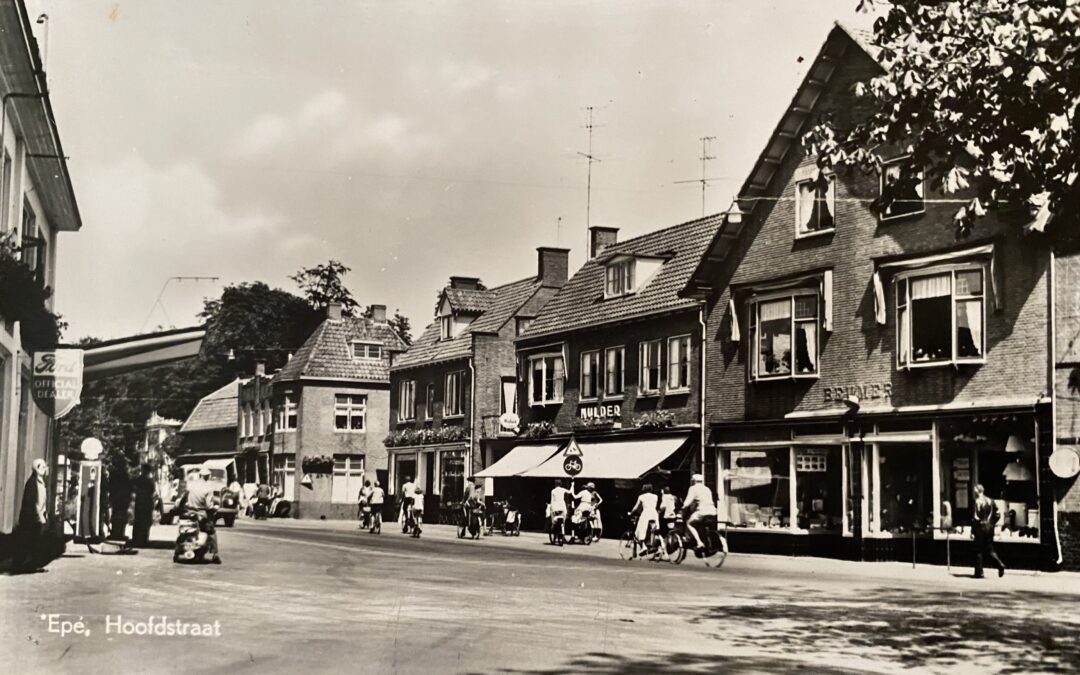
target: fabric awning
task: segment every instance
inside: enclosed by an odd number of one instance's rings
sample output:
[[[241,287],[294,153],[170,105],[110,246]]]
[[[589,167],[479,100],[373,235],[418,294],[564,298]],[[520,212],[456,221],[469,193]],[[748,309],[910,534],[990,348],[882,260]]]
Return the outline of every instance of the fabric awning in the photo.
[[[215,469],[227,469],[228,466],[234,462],[233,458],[228,458],[226,459],[207,459],[202,463],[206,468]]]
[[[548,460],[559,451],[561,444],[557,443],[547,443],[535,445],[519,445],[515,447],[506,455],[489,467],[477,473],[476,477],[489,478],[519,476],[543,463]]]
[[[578,442],[583,469],[578,478],[612,479],[636,479],[657,466],[681,448],[689,440],[689,434],[661,438],[630,440],[592,441]],[[523,473],[523,477],[544,478],[567,478],[563,466],[564,458],[563,453],[557,453],[542,464]]]

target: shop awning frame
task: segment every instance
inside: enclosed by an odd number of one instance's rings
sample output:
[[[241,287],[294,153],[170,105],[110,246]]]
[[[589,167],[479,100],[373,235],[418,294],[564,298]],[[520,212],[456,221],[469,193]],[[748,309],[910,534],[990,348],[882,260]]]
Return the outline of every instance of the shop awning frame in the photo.
[[[653,438],[595,440],[578,441],[584,470],[575,478],[612,479],[637,479],[653,470],[692,441],[693,434],[687,433]],[[520,475],[527,478],[567,478],[563,465],[564,458],[562,453],[556,453],[546,461]]]
[[[550,460],[554,457],[561,457],[560,451],[567,441],[561,441],[538,444],[520,444],[511,449],[509,453],[490,466],[477,473],[475,477],[484,478],[502,478],[520,476]]]

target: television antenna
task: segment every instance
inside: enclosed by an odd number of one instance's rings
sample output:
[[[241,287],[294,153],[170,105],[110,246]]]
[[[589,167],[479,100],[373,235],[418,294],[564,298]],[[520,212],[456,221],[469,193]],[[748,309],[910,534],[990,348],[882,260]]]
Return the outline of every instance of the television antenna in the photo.
[[[706,190],[709,183],[721,179],[717,177],[713,178],[707,178],[707,163],[717,157],[709,154],[709,146],[712,141],[716,140],[716,136],[706,136],[699,139],[702,143],[702,154],[700,158],[702,165],[702,173],[700,179],[673,181],[677,184],[699,183],[701,187],[702,211],[702,216],[706,216]]]

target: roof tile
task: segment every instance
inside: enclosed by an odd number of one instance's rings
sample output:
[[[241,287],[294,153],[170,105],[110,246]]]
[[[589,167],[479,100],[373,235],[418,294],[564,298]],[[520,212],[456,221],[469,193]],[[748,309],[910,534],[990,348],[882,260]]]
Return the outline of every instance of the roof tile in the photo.
[[[389,325],[374,322],[366,318],[352,317],[338,320],[330,319],[324,320],[281,371],[274,376],[274,382],[294,380],[304,378],[344,379],[348,380],[389,382],[389,351],[404,351],[406,346]],[[352,358],[350,344],[353,340],[380,343],[385,347],[380,358]]]

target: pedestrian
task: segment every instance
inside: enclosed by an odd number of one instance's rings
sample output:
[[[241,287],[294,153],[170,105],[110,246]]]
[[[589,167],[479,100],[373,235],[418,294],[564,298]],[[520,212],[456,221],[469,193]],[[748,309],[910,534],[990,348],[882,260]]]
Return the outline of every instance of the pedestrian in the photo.
[[[35,571],[43,567],[41,554],[48,521],[47,496],[47,487],[45,482],[48,472],[48,464],[42,459],[35,459],[32,464],[32,472],[25,483],[18,526],[17,545],[13,562],[13,569],[17,572]]]
[[[986,496],[982,484],[977,484],[974,489],[975,497],[973,508],[973,536],[975,547],[975,561],[974,578],[984,578],[984,572],[983,565],[985,556],[997,566],[999,578],[1005,574],[1005,567],[995,551],[993,545],[994,529],[999,518],[999,514],[996,506],[990,498]]]
[[[141,468],[141,472],[134,482],[134,491],[135,497],[134,510],[133,543],[137,546],[146,546],[149,542],[149,535],[153,520],[153,512],[156,499],[156,484],[153,477],[153,471],[150,464],[144,463]]]

